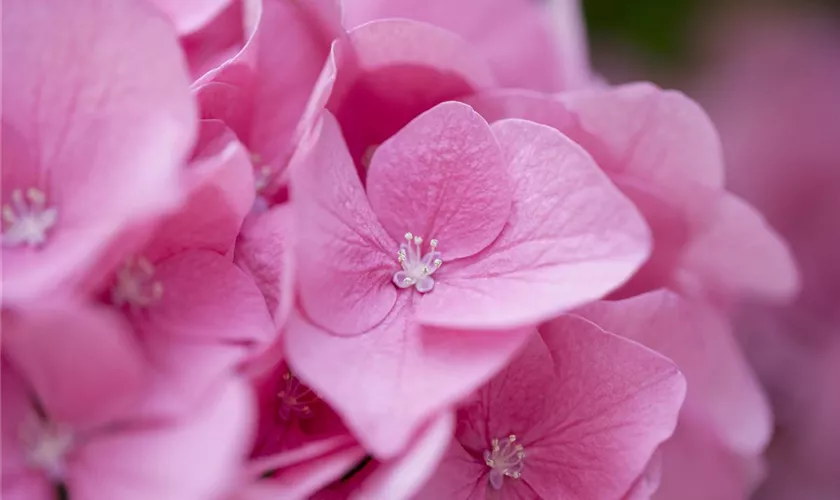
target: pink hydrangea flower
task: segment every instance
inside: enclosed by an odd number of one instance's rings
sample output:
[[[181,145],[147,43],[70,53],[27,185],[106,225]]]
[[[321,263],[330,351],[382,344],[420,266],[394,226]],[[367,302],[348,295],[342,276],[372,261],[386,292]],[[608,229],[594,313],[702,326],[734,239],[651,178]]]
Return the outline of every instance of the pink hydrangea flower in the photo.
[[[8,305],[55,293],[67,293],[92,272],[110,243],[126,225],[143,223],[174,207],[183,195],[178,175],[195,135],[195,107],[188,93],[189,82],[172,28],[141,0],[83,0],[70,4],[59,0],[11,1],[3,4],[3,62],[11,69],[3,77],[2,156],[2,251],[4,304]]]
[[[668,286],[689,295],[718,300],[736,300],[745,296],[782,300],[788,299],[797,291],[798,275],[787,246],[772,230],[757,211],[724,189],[722,156],[719,138],[710,120],[698,105],[678,92],[663,91],[649,84],[633,84],[610,88],[595,88],[552,96],[518,91],[492,91],[467,99],[489,122],[517,116],[553,126],[585,148],[622,191],[635,203],[652,229],[654,241],[653,254],[642,269],[616,296],[627,297]]]
[[[294,371],[336,408],[360,440],[379,457],[391,457],[404,446],[413,430],[431,413],[465,395],[505,363],[514,350],[529,337],[531,325],[599,297],[621,284],[647,256],[648,232],[637,214],[581,149],[560,134],[544,126],[517,120],[498,123],[492,128],[467,105],[449,101],[426,112],[380,146],[372,157],[364,189],[334,120],[328,113],[291,177],[298,234],[297,269],[300,310],[286,331],[286,353]]]
[[[252,401],[245,383],[229,378],[215,386],[214,390],[188,411],[175,416],[158,414],[159,400],[172,397],[161,385],[149,392],[150,368],[125,322],[112,312],[73,305],[52,305],[3,314],[2,433],[2,488],[3,498],[27,500],[55,498],[56,487],[62,483],[72,499],[95,498],[205,500],[228,486],[245,451],[252,417]]]
[[[586,320],[571,316],[558,319],[541,328],[542,336],[535,336],[510,364],[476,395],[473,401],[458,412],[457,431],[445,457],[419,497],[456,499],[499,498],[622,498],[645,468],[657,446],[673,433],[685,389],[685,381],[670,361],[634,343],[605,332]]]
[[[760,458],[770,439],[773,422],[771,411],[756,377],[739,348],[725,313],[697,300],[687,299],[671,291],[658,290],[620,301],[602,301],[585,306],[576,312],[607,330],[641,343],[674,361],[684,374],[688,385],[686,398],[674,436],[662,445],[660,463],[654,464],[658,490],[652,498],[663,499],[740,498],[753,488],[760,477]]]

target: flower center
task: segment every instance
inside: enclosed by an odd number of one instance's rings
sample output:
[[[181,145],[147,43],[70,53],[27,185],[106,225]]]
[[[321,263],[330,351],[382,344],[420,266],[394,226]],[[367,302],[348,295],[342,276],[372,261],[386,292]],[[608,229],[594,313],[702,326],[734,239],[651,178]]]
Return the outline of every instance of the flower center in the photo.
[[[426,254],[422,254],[423,237],[415,236],[410,232],[405,234],[406,243],[402,243],[397,255],[397,259],[402,268],[393,275],[393,282],[400,288],[409,288],[413,286],[419,293],[427,293],[433,289],[435,282],[432,276],[442,265],[441,253],[436,250],[438,242],[435,238],[429,241],[430,250]]]
[[[111,298],[113,303],[120,307],[126,305],[134,309],[147,307],[161,298],[163,293],[163,286],[161,282],[154,279],[155,268],[146,258],[129,258],[124,265],[117,273],[116,282],[111,291]]]
[[[489,476],[489,480],[492,486],[497,490],[501,489],[505,475],[514,479],[519,479],[524,466],[525,453],[523,445],[515,444],[516,436],[512,434],[505,439],[493,439],[491,442],[491,450],[484,450],[484,458],[486,465],[491,468]]]
[[[57,208],[46,206],[46,198],[43,192],[35,188],[28,188],[25,194],[20,190],[14,190],[11,195],[11,203],[2,205],[3,226],[2,239],[3,246],[14,247],[24,245],[34,248],[41,246],[46,240],[47,233],[55,224],[57,220]]]
[[[277,393],[277,397],[280,401],[278,408],[278,413],[281,419],[285,421],[289,420],[294,416],[304,419],[312,417],[312,411],[310,405],[319,400],[318,396],[295,377],[288,371],[283,376],[283,388]]]
[[[74,444],[74,437],[68,428],[38,418],[27,421],[21,429],[20,437],[26,451],[26,459],[32,466],[42,469],[53,479],[60,479],[64,473],[65,457]]]

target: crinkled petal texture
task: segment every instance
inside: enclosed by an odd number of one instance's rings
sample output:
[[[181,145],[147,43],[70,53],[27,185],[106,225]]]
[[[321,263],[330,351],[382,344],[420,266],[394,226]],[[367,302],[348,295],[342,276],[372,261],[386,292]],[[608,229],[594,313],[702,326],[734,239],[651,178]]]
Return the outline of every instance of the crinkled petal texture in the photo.
[[[455,99],[495,85],[495,81],[485,60],[463,39],[454,33],[428,24],[406,19],[389,19],[367,23],[351,30],[348,35],[336,41],[331,58],[313,102],[326,104],[328,110],[335,115],[340,124],[353,159],[361,167],[365,167],[366,159],[372,151],[418,115],[442,102]]]
[[[580,317],[564,316],[545,325],[511,364],[480,391],[475,402],[459,412],[456,436],[446,457],[423,491],[422,498],[476,499],[495,494],[502,498],[585,499],[621,498],[630,490],[659,445],[673,433],[685,389],[685,380],[670,361],[639,345],[603,331]],[[490,467],[485,464],[483,452],[491,449],[492,439],[505,440],[513,434],[525,453],[520,478],[504,477],[498,491],[490,483]]]
[[[748,455],[759,455],[768,442],[772,431],[772,419],[770,409],[756,378],[743,356],[733,336],[727,320],[721,313],[702,303],[685,299],[670,291],[656,291],[632,298],[613,302],[603,301],[586,306],[576,312],[607,330],[637,341],[672,359],[685,375],[689,385],[684,411],[711,428],[725,446],[736,452]]]
[[[285,169],[297,142],[297,134],[306,106],[329,52],[332,41],[340,33],[339,8],[337,2],[308,2],[263,1],[246,3],[244,17],[251,30],[242,49],[232,57],[200,78],[195,87],[202,110],[202,117],[221,119],[232,129],[251,152],[255,168],[275,176]]]
[[[507,87],[518,87],[550,92],[566,89],[566,81],[577,76],[566,74],[578,69],[576,65],[585,54],[585,47],[580,43],[582,18],[569,12],[557,12],[565,30],[561,35],[574,45],[575,52],[559,54],[560,47],[551,33],[551,19],[547,8],[540,3],[527,0],[463,0],[455,2],[444,0],[433,0],[420,3],[412,0],[359,0],[345,3],[345,23],[351,28],[369,21],[386,18],[407,18],[429,23],[454,32],[475,46],[481,55],[488,60],[500,84]],[[570,0],[557,3],[577,3]]]
[[[549,127],[521,120],[506,120],[494,124],[492,130],[501,147],[513,186],[513,202],[509,219],[498,238],[487,248],[472,257],[451,263],[446,262],[446,241],[440,241],[445,264],[434,276],[437,282],[434,292],[424,296],[418,305],[418,322],[464,328],[506,328],[546,320],[564,311],[601,297],[618,287],[635,272],[648,256],[650,242],[647,227],[634,207],[598,168],[589,155],[566,137]],[[474,224],[484,224],[477,213]]]
[[[2,205],[15,204],[13,192],[20,191],[31,210],[15,207],[17,220],[4,220],[3,282],[5,303],[15,303],[66,287],[89,271],[110,240],[126,225],[151,218],[171,208],[181,197],[178,176],[195,134],[195,108],[188,89],[189,83],[172,26],[146,3],[138,0],[84,0],[70,3],[59,0],[14,0],[3,3],[3,63],[16,69],[4,75],[2,105]],[[43,246],[35,248],[19,238],[24,232],[33,242],[44,236]],[[35,229],[25,224],[37,219]],[[144,68],[139,73],[124,68]]]
[[[147,369],[140,346],[135,340],[128,324],[113,311],[68,303],[59,303],[3,313],[3,349],[5,357],[22,377],[36,396],[39,404],[50,420],[79,429],[86,429],[106,422],[123,413],[136,402],[145,386]]]
[[[250,442],[250,427],[254,414],[253,399],[247,384],[243,381],[231,378],[219,384],[212,396],[176,421],[151,423],[134,428],[117,429],[105,435],[93,437],[76,454],[69,470],[68,488],[72,499],[91,500],[105,497],[132,500],[160,499],[175,500],[203,500],[212,498],[231,487]],[[159,391],[150,398],[165,397],[164,391]],[[141,407],[134,417],[142,419],[144,412]],[[158,405],[153,401],[148,401],[151,408]]]
[[[665,286],[676,287],[688,293],[728,297],[750,294],[779,299],[788,297],[797,289],[797,273],[787,247],[756,212],[723,190],[723,167],[720,141],[710,120],[698,105],[680,93],[661,90],[649,84],[633,84],[607,89],[594,89],[565,93],[556,98],[519,92],[492,92],[470,98],[469,102],[491,122],[506,117],[522,117],[555,127],[586,149],[616,184],[637,206],[652,229],[654,242],[653,253],[646,264],[617,295],[630,296]]]

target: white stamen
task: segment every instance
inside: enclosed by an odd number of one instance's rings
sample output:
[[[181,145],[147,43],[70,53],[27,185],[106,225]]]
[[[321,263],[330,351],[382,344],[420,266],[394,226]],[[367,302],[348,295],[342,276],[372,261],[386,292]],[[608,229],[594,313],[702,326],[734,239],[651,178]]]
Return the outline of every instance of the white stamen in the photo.
[[[131,309],[136,310],[149,306],[161,298],[163,294],[163,284],[159,281],[154,279],[155,267],[145,258],[129,258],[124,265],[117,273],[116,282],[111,291],[111,298],[113,303],[118,306],[128,305]]]
[[[20,190],[14,190],[11,195],[11,203],[2,205],[3,224],[2,239],[3,246],[13,247],[24,245],[34,248],[39,247],[45,243],[48,231],[54,226],[57,221],[58,212],[56,208],[46,206],[46,197],[43,192],[35,188],[26,189],[26,195]]]
[[[519,479],[524,468],[525,451],[523,445],[516,444],[516,436],[512,434],[505,439],[493,439],[491,442],[491,450],[484,450],[484,459],[487,466],[491,468],[489,476],[489,480],[492,486],[497,490],[501,489],[503,482],[505,476],[515,479]]]
[[[424,239],[420,236],[416,236],[409,232],[404,235],[406,243],[401,244],[397,256],[397,261],[401,266],[401,270],[394,273],[393,282],[400,288],[408,288],[413,286],[419,293],[426,293],[432,290],[435,283],[432,276],[443,264],[440,252],[436,251],[438,240],[432,238],[429,243],[430,251],[422,255],[422,246]]]
[[[31,465],[45,471],[53,480],[59,480],[63,477],[65,469],[65,457],[73,445],[75,440],[73,435],[69,429],[48,421],[44,421],[33,416],[30,420],[26,420],[20,430],[20,438],[25,450],[26,459]]]
[[[282,420],[287,421],[291,419],[293,415],[303,419],[311,418],[312,414],[311,405],[319,400],[318,395],[301,383],[294,375],[287,371],[283,376],[283,388],[276,394],[279,400],[278,413]]]

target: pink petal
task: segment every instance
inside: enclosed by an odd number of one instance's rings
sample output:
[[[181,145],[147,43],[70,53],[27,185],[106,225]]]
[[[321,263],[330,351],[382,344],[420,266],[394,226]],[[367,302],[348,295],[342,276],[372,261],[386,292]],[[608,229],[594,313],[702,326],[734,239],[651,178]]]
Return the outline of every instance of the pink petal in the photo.
[[[353,499],[387,500],[402,498],[416,498],[415,494],[435,472],[451,441],[455,421],[453,413],[445,413],[429,423],[402,456],[382,464],[369,476],[365,480],[360,489],[354,492]]]
[[[193,158],[186,172],[186,181],[188,188],[188,197],[183,207],[170,217],[166,218],[156,231],[149,246],[143,252],[147,260],[156,261],[184,250],[195,249],[211,250],[224,254],[231,251],[245,216],[249,213],[254,201],[254,178],[248,153],[232,133],[222,122],[215,120],[203,120],[200,140]]]
[[[157,7],[167,14],[175,26],[178,32],[184,34],[192,32],[204,25],[228,6],[233,0],[153,0]]]
[[[246,220],[236,247],[234,262],[251,277],[264,296],[267,305],[277,327],[284,325],[292,304],[293,294],[293,246],[292,209],[288,206],[275,207],[251,220]]]
[[[382,224],[394,240],[401,242],[404,234],[410,232],[427,240],[438,239],[445,262],[475,254],[489,245],[500,233],[510,214],[512,187],[502,153],[487,123],[468,106],[454,101],[439,105],[419,116],[377,149],[371,161],[367,179],[367,191],[371,206]]]
[[[4,476],[2,486],[2,497],[7,500],[55,500],[55,485],[47,479],[45,475],[34,473],[28,473],[26,475],[11,479]]]
[[[550,416],[541,424],[543,437],[529,446],[525,442],[527,456],[522,478],[543,498],[573,497],[588,498],[621,498],[645,469],[657,447],[672,434],[685,393],[685,380],[670,361],[639,345],[603,331],[587,321],[576,317],[565,317],[547,324],[541,331],[555,364],[555,375],[562,385],[557,397],[547,404]],[[533,386],[521,378],[509,391]],[[511,404],[508,399],[501,398],[500,406]],[[543,389],[538,386],[531,389],[543,394]]]
[[[107,498],[118,498],[122,500],[148,500],[149,498],[179,500],[212,498],[231,486],[250,439],[250,422],[253,417],[253,402],[246,383],[232,379],[218,386],[218,391],[208,400],[178,422],[160,422],[156,425],[116,430],[91,440],[80,450],[71,472],[68,486],[72,498],[80,500]]]
[[[492,125],[508,163],[515,187],[512,215],[499,238],[481,253],[462,262],[446,263],[435,276],[437,284],[433,292],[425,295],[418,306],[417,317],[422,323],[457,327],[502,328],[537,323],[602,296],[618,286],[631,276],[648,255],[650,242],[647,228],[631,203],[623,197],[587,154],[568,139],[551,128],[522,120],[506,120]]]
[[[257,483],[251,496],[246,496],[248,500],[270,499],[281,497],[285,499],[309,499],[320,489],[337,480],[357,463],[364,458],[366,451],[359,446],[355,445],[341,449],[332,453],[283,469],[271,477]]]
[[[336,43],[334,64],[337,72],[328,104],[328,108],[340,122],[353,159],[360,164],[367,150],[382,143],[419,114],[442,102],[448,101],[494,85],[494,81],[483,58],[462,39],[453,33],[427,24],[403,19],[388,19],[365,24],[350,31],[348,37],[339,39]]]
[[[296,374],[323,397],[341,416],[364,446],[378,457],[385,459],[396,456],[409,444],[412,435],[426,419],[439,410],[463,397],[495,373],[530,336],[531,330],[500,332],[437,330],[414,327],[408,321],[411,298],[409,294],[402,294],[388,317],[375,328],[356,337],[337,337],[318,328],[296,314],[291,317],[285,337],[288,360]]]
[[[136,402],[145,381],[146,368],[139,345],[136,344],[129,326],[115,312],[102,308],[91,308],[77,304],[50,304],[34,309],[26,309],[3,315],[4,330],[3,345],[5,356],[24,378],[51,420],[83,429],[107,422]]]
[[[181,195],[177,175],[195,134],[195,109],[188,90],[189,82],[172,27],[141,0],[85,0],[69,3],[59,0],[12,0],[4,5],[3,62],[17,69],[4,75],[3,144],[3,204],[7,204],[13,190],[41,189],[48,205],[57,209],[57,223],[47,231],[45,247],[35,250],[20,246],[3,249],[4,300],[10,304],[65,287],[69,281],[81,278],[93,265],[104,244],[127,224],[157,216],[177,203]],[[125,68],[144,68],[140,73]]]
[[[799,277],[794,259],[787,244],[768,225],[762,216],[753,208],[733,195],[724,194],[717,197],[712,207],[706,207],[707,215],[701,226],[694,229],[693,238],[680,259],[676,282],[690,292],[697,282],[702,282],[705,288],[730,296],[748,295],[783,301],[790,300],[799,289]]]
[[[399,267],[397,260],[398,245],[388,235],[376,219],[366,197],[334,118],[326,113],[319,132],[314,135],[313,143],[304,146],[301,163],[292,174],[293,204],[297,234],[297,261],[300,301],[308,316],[316,323],[337,334],[346,335],[362,333],[380,323],[394,305],[398,293],[392,282],[392,275]]]
[[[357,26],[376,19],[393,18],[407,18],[429,23],[454,32],[475,46],[483,57],[489,61],[502,86],[532,88],[549,92],[562,90],[566,61],[561,61],[555,41],[551,34],[547,9],[541,4],[528,0],[462,0],[455,2],[444,0],[428,0],[422,3],[411,0],[358,0],[345,4],[345,22],[347,26]],[[572,28],[582,20],[566,18]],[[559,3],[572,3],[565,0]]]
[[[212,252],[199,250],[182,253],[161,262],[156,267],[155,276],[162,285],[163,293],[161,299],[135,317],[135,322],[144,332],[176,338],[218,342],[234,342],[263,345],[270,343],[276,335],[276,329],[267,309],[264,298],[255,284],[244,272],[226,258]]]
[[[603,328],[639,342],[659,352],[673,360],[685,375],[689,385],[685,407],[701,413],[706,422],[732,450],[747,454],[758,454],[766,445],[773,429],[770,410],[756,379],[746,362],[723,315],[698,301],[688,301],[671,292],[659,291],[616,302],[598,302],[579,310],[579,314],[593,321]]]
[[[623,500],[650,500],[652,496],[659,488],[661,480],[663,462],[662,455],[663,455],[661,446],[655,453],[643,473],[639,476],[629,492],[623,498]],[[669,440],[662,446],[667,446]]]
[[[0,408],[2,412],[0,420],[2,431],[2,459],[0,463],[2,467],[2,476],[3,496],[6,496],[6,487],[15,482],[20,478],[29,474],[47,476],[39,471],[32,470],[26,456],[26,450],[21,439],[22,431],[27,422],[40,418],[27,391],[25,383],[7,363],[3,362],[2,367],[2,378],[0,378],[2,401]]]

